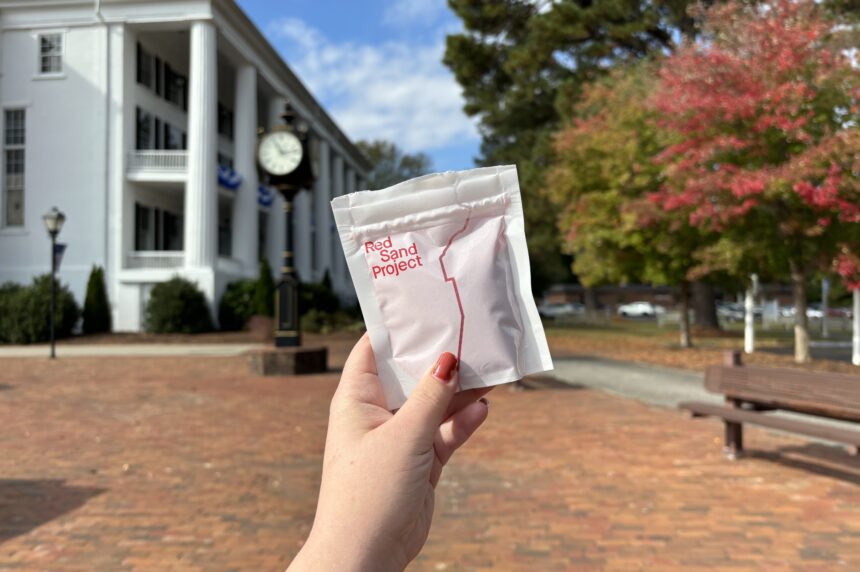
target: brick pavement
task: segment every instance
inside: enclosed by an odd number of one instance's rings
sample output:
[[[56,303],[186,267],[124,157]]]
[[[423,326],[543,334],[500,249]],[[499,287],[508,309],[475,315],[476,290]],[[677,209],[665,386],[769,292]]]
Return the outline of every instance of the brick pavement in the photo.
[[[0,570],[124,571],[211,570],[282,570],[299,547],[313,517],[328,400],[336,384],[336,374],[294,379],[262,379],[249,376],[242,358],[68,358],[54,363],[41,359],[3,359],[0,368]],[[686,419],[679,414],[589,390],[548,386],[516,393],[502,387],[491,394],[491,415],[486,428],[452,460],[438,493],[436,522],[429,543],[412,570],[696,570],[813,570],[860,570],[860,466],[836,450],[751,429],[747,443],[760,453],[739,463],[721,459],[718,422]],[[340,344],[335,361],[343,358]]]

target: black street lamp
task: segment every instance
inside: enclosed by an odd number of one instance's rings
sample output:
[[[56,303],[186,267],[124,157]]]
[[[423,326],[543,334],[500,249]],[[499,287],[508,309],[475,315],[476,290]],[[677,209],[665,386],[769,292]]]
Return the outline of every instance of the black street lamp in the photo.
[[[55,349],[55,317],[56,295],[56,239],[64,224],[65,220],[65,215],[54,206],[50,211],[43,215],[43,221],[51,239],[51,287],[50,310],[50,336],[51,348],[50,359],[56,358]]]

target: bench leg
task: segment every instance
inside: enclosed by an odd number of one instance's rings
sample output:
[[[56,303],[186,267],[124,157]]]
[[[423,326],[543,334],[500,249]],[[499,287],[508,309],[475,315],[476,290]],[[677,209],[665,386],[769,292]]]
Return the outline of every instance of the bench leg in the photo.
[[[737,459],[743,451],[743,424],[730,421],[724,421],[725,427],[725,440],[724,453],[727,458],[731,460]]]

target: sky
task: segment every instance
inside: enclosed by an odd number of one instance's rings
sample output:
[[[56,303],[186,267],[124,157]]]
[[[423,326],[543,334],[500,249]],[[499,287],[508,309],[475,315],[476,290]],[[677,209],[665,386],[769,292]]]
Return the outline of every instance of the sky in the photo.
[[[383,139],[391,141],[407,152],[424,152],[432,158],[434,172],[471,168],[478,153],[480,140],[475,120],[464,115],[461,90],[451,72],[442,63],[446,33],[458,32],[463,27],[444,0],[236,0],[347,135],[353,139]]]

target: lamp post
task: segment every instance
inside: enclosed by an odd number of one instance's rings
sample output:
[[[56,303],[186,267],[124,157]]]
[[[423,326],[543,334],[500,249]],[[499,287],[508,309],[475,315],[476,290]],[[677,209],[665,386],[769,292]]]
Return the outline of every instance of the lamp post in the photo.
[[[50,340],[51,346],[50,359],[56,358],[55,349],[55,318],[56,296],[56,239],[64,224],[65,220],[65,215],[54,206],[50,211],[43,215],[43,221],[51,239],[51,286],[50,309]]]

